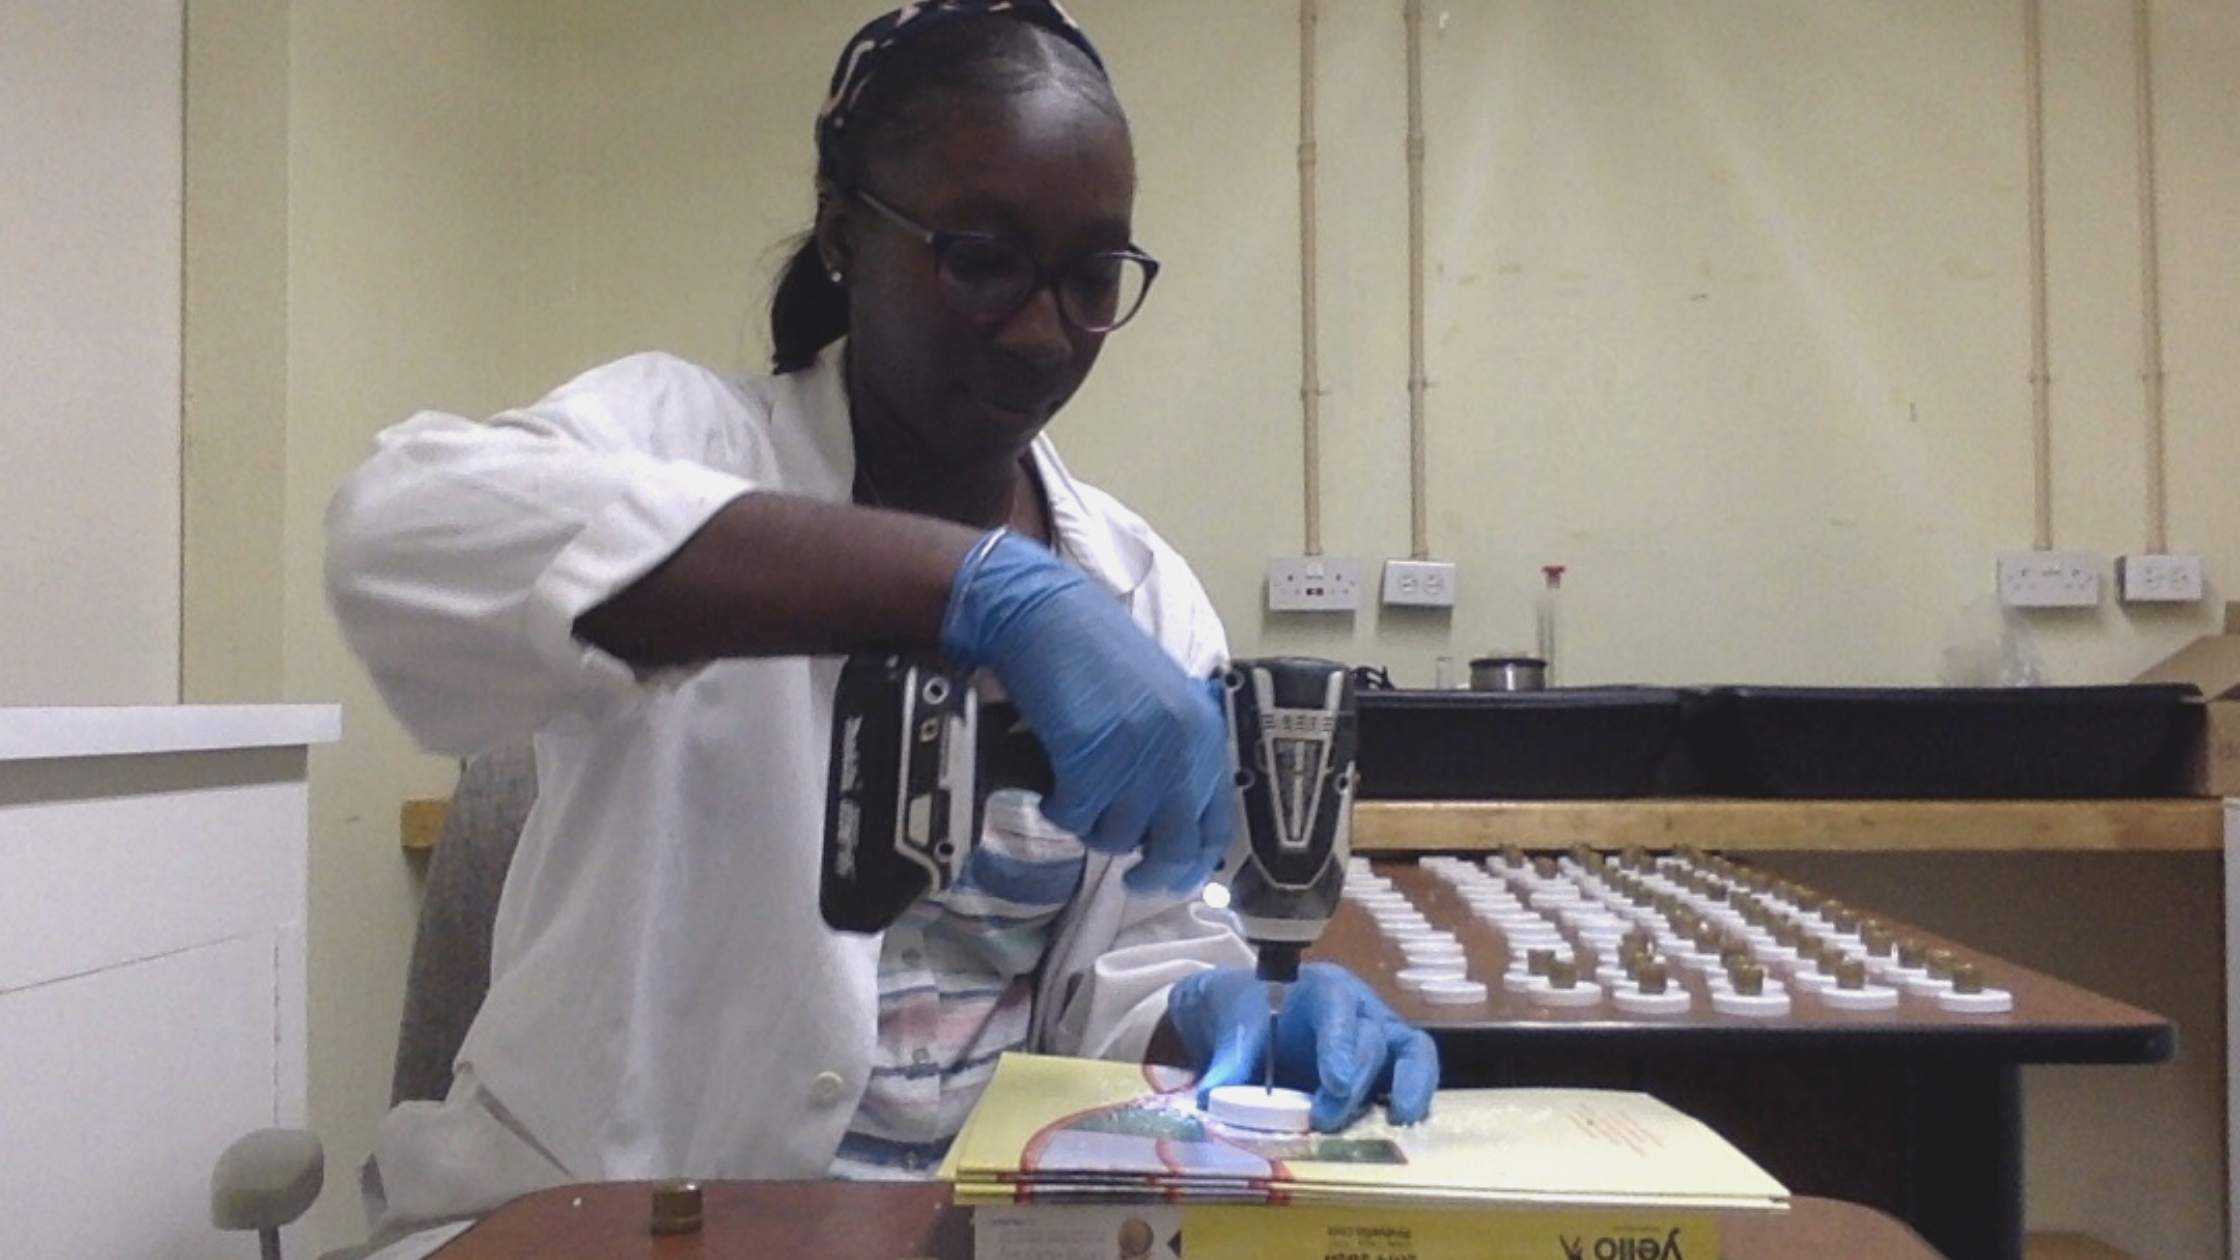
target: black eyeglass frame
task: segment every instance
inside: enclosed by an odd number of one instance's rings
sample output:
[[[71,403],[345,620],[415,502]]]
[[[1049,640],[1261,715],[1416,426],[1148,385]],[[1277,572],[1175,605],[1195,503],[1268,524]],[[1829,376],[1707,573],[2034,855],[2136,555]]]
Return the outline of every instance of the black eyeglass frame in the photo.
[[[1100,336],[1124,327],[1141,310],[1162,267],[1158,260],[1132,244],[1123,249],[1099,251],[1079,257],[1058,268],[1047,267],[1031,254],[993,234],[973,232],[949,232],[927,227],[864,189],[847,189],[843,195],[858,201],[929,247],[938,270],[951,249],[962,243],[994,246],[1020,257],[1032,268],[1033,282],[1021,292],[1014,306],[999,312],[957,311],[968,318],[997,325],[1011,318],[1045,287],[1053,291],[1061,319],[1076,330]],[[1083,262],[1097,258],[1117,259],[1142,265],[1145,274],[1142,289],[1132,306],[1110,323],[1100,325],[1082,320],[1071,309],[1061,282],[1068,270]]]

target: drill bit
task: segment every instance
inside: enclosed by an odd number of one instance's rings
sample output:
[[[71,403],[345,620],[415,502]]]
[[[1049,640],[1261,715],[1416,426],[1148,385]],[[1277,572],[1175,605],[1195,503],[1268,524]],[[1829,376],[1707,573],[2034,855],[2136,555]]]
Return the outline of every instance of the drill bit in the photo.
[[[1269,1024],[1263,1059],[1263,1081],[1265,1091],[1272,1094],[1274,1086],[1276,1040],[1279,1017],[1282,1005],[1282,986],[1278,983],[1270,983],[1268,987],[1270,999]]]

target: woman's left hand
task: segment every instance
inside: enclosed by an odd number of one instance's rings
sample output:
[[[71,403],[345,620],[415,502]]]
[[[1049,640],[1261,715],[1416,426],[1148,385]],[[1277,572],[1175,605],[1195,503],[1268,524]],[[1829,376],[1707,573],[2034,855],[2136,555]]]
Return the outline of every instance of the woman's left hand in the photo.
[[[1285,986],[1283,1007],[1276,1021],[1276,1083],[1312,1093],[1310,1120],[1315,1129],[1333,1133],[1352,1121],[1373,1097],[1388,1096],[1392,1122],[1410,1125],[1426,1117],[1440,1077],[1437,1051],[1429,1036],[1400,1018],[1361,980],[1342,967],[1319,963],[1302,966],[1298,980]],[[1177,983],[1170,992],[1168,1017],[1199,1076],[1200,1089],[1261,1080],[1270,1024],[1267,986],[1246,969],[1224,968],[1199,972]]]

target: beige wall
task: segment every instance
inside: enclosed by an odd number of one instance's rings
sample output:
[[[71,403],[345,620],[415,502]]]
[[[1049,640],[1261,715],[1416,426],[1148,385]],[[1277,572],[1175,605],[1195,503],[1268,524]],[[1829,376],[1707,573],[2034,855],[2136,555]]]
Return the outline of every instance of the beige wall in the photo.
[[[288,86],[286,0],[199,0],[192,8],[186,62],[190,95],[186,118],[183,410],[183,553],[181,698],[186,701],[273,701],[284,695],[284,581],[287,432]]]
[[[94,7],[65,0],[0,0],[0,379],[8,383],[0,395],[0,705],[169,703],[180,697],[180,522],[181,12],[178,0],[123,0]]]
[[[1925,681],[1960,609],[1988,592],[1993,554],[2031,543],[2019,5],[2009,2],[1626,4],[1533,0],[1436,4],[1429,48],[1432,546],[1463,569],[1455,614],[1276,620],[1259,611],[1265,559],[1300,547],[1292,0],[1078,0],[1136,121],[1143,174],[1137,233],[1169,265],[1148,314],[1120,336],[1057,436],[1079,469],[1140,507],[1201,568],[1241,650],[1316,648],[1428,680],[1431,657],[1527,641],[1538,564],[1567,561],[1566,660],[1574,680]],[[349,742],[314,761],[313,1110],[339,1167],[362,1156],[382,1105],[415,890],[394,845],[397,801],[446,786],[448,768],[412,753],[340,646],[318,593],[318,511],[376,429],[423,406],[486,414],[612,355],[657,346],[729,368],[760,364],[768,278],[809,209],[809,120],[840,39],[872,1],[457,0],[192,0],[189,187],[244,213],[189,217],[188,361],[213,387],[189,396],[188,433],[238,441],[265,497],[233,498],[218,465],[189,463],[188,496],[214,523],[188,537],[189,683],[347,703]],[[2136,225],[2123,5],[2050,0],[2047,39],[2057,541],[2111,555],[2142,543]],[[1402,41],[1396,1],[1327,0],[1322,43],[1326,545],[1374,561],[1407,551]],[[2174,543],[2205,552],[2221,590],[2240,582],[2240,427],[2227,412],[2240,380],[2228,333],[2240,317],[2240,14],[2231,5],[2158,3]],[[2125,1202],[2072,1195],[2078,1168],[2042,1151],[2083,1151],[2110,1109],[2140,1113],[2201,1168],[2217,1162],[2213,1058],[2143,1086],[2128,1072],[2033,1114],[2037,1213],[2155,1242],[2154,1255],[2215,1255],[2212,1210],[2149,1227]],[[2112,606],[2034,623],[2056,678],[2121,679],[2209,622],[2205,609],[2135,613]],[[1962,870],[1938,894],[1998,901],[2004,879]],[[352,1214],[341,1176],[319,1220],[340,1241]],[[1901,877],[1874,885],[1898,914],[1915,900]],[[195,259],[243,251],[199,289]],[[2192,1006],[2187,1045],[2215,1043]],[[243,92],[269,112],[227,111]]]
[[[332,1187],[315,1209],[310,1235],[330,1246],[363,1235],[353,1173],[384,1110],[418,883],[396,846],[399,801],[448,789],[450,768],[411,749],[340,642],[322,596],[319,522],[326,500],[381,427],[431,404],[482,414],[541,390],[570,367],[548,348],[572,289],[564,265],[569,202],[554,179],[569,145],[538,99],[568,52],[542,3],[287,3],[283,0],[197,0],[189,7],[190,139],[188,362],[196,382],[185,414],[191,449],[214,452],[187,463],[189,699],[312,697],[344,703],[346,742],[313,753],[310,970],[312,1119],[330,1149]]]

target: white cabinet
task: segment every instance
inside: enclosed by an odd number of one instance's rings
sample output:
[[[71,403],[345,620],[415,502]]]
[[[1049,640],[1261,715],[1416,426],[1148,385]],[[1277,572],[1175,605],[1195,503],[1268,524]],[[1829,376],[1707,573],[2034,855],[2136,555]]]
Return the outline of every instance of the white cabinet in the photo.
[[[305,1123],[306,746],[339,736],[339,712],[331,706],[180,707],[129,709],[0,709],[0,1231],[0,1255],[31,1257],[214,1257],[256,1254],[253,1237],[218,1235],[207,1222],[208,1171],[225,1144],[255,1127]]]

